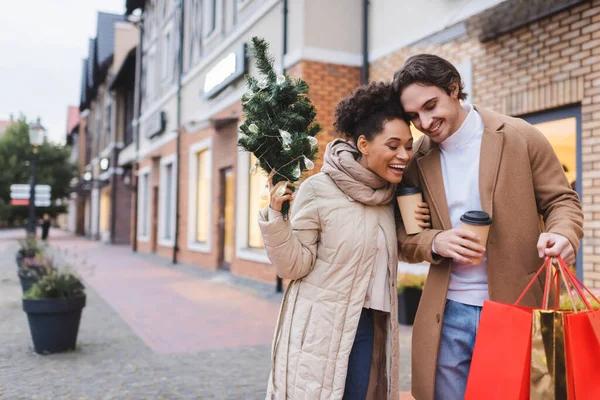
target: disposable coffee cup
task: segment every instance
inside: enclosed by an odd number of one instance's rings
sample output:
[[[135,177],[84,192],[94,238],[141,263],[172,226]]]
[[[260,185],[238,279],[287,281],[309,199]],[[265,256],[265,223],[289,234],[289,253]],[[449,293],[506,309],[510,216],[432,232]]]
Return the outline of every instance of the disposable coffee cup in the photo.
[[[423,202],[423,199],[421,189],[416,187],[404,186],[397,189],[396,194],[397,201],[401,214],[403,223],[407,234],[416,234],[421,232],[424,230],[418,225],[419,221],[415,218],[416,214],[415,213],[419,204]]]
[[[462,215],[460,219],[462,223],[460,228],[473,232],[480,238],[479,244],[484,247],[486,247],[490,227],[492,223],[492,220],[488,213],[484,211],[475,211],[468,211]],[[481,258],[473,259],[473,264],[480,264],[484,261],[482,256]]]

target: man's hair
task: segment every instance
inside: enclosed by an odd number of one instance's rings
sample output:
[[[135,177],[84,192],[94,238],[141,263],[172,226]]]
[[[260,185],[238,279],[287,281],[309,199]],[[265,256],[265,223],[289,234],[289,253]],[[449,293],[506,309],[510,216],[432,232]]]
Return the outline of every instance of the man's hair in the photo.
[[[458,90],[458,100],[464,100],[468,97],[464,90],[464,85],[457,69],[448,61],[438,56],[430,54],[420,54],[411,57],[406,61],[403,67],[394,74],[393,84],[393,88],[397,95],[401,96],[403,90],[408,86],[414,83],[427,86],[436,86],[442,89],[449,95],[451,95],[454,84]]]

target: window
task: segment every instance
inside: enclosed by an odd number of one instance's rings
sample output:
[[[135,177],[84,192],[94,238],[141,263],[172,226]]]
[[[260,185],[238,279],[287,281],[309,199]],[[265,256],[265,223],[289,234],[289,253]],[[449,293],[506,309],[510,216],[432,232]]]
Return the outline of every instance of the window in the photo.
[[[534,126],[544,134],[550,142],[560,161],[570,184],[574,189],[577,175],[577,150],[576,146],[577,128],[577,122],[575,117],[568,117],[570,118],[559,119],[551,121],[534,124]]]
[[[138,174],[138,241],[149,241],[149,216],[150,211],[149,207],[150,203],[150,166],[140,170]]]
[[[262,235],[258,225],[258,214],[260,210],[268,205],[269,201],[269,196],[264,194],[268,178],[261,169],[254,174],[251,174],[249,180],[249,197],[248,202],[249,206],[248,217],[248,247],[253,248],[260,248],[264,247],[262,239]],[[256,161],[255,155],[250,155],[250,163],[248,167],[250,170]]]
[[[171,56],[172,36],[172,32],[168,31],[163,38],[162,44],[161,55],[161,78],[163,81],[169,78],[169,72],[171,68]]]
[[[163,157],[160,162],[160,175],[159,198],[159,239],[158,243],[162,246],[171,247],[175,246],[174,239],[174,230],[176,214],[175,215],[176,187],[176,156],[172,155],[167,157]]]
[[[236,254],[237,258],[262,263],[269,264],[270,262],[263,246],[262,237],[258,223],[258,211],[268,204],[268,198],[263,195],[264,188],[268,177],[259,172],[254,175],[250,175],[250,169],[254,164],[255,160],[253,156],[246,152],[238,151],[238,168],[236,180],[237,185],[236,196],[237,194],[236,211]]]
[[[196,221],[196,241],[202,243],[207,241],[209,228],[209,218],[210,216],[208,207],[209,203],[210,190],[209,186],[211,165],[208,162],[208,150],[204,150],[196,154],[198,170],[197,171],[198,176],[197,180],[196,201],[197,212]]]
[[[187,246],[189,250],[207,253],[211,251],[212,210],[212,178],[213,174],[212,155],[212,137],[198,142],[190,146],[189,163],[188,200],[188,212],[189,220],[187,238]]]
[[[166,181],[166,187],[171,189],[173,182],[173,164],[168,164],[165,169]],[[172,219],[167,216],[165,219],[165,223],[164,238],[168,240],[172,239],[171,235],[172,223]],[[165,204],[165,208],[167,211],[172,209],[173,203],[173,194],[170,190],[166,195]]]
[[[216,23],[217,1],[215,0],[205,0],[205,6],[206,4],[205,11],[206,11],[205,18],[205,37],[211,36],[211,35],[216,29]]]

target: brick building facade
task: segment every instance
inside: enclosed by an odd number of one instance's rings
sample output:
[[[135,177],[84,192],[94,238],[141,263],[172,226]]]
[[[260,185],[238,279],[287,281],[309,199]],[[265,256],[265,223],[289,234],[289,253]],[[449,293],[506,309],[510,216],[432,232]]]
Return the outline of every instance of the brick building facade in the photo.
[[[238,126],[242,121],[240,98],[245,91],[243,73],[257,74],[251,59],[246,67],[244,47],[255,34],[269,40],[277,69],[284,67],[290,76],[303,78],[310,85],[310,96],[317,109],[317,119],[325,130],[318,138],[321,151],[314,171],[321,169],[324,146],[337,135],[333,127],[335,105],[361,83],[366,60],[370,80],[388,80],[410,55],[426,52],[439,55],[453,62],[464,77],[470,102],[510,115],[521,116],[549,134],[570,179],[582,198],[585,217],[585,235],[579,265],[588,284],[600,287],[600,66],[600,0],[589,1],[567,0],[481,0],[465,6],[449,0],[406,3],[387,0],[365,4],[343,0],[227,0],[220,2],[153,0],[125,0],[128,15],[140,8],[140,43],[136,51],[135,93],[134,140],[125,143],[111,162],[121,173],[112,179],[115,207],[132,205],[129,219],[124,214],[117,219],[129,236],[134,250],[209,269],[227,268],[234,274],[275,283],[275,271],[264,251],[256,222],[257,210],[266,204],[261,195],[266,177],[249,174],[253,159],[237,149]],[[83,194],[81,207],[92,208],[89,195]],[[84,130],[95,122],[89,117],[81,119]],[[363,32],[364,13],[368,12],[366,36]],[[568,134],[564,140],[559,137],[563,127]],[[282,57],[285,39],[287,51]]]

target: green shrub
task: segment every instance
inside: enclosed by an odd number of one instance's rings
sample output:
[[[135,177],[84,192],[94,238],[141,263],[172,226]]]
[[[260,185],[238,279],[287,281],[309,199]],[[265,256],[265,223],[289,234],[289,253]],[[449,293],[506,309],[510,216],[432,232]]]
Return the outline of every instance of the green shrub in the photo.
[[[24,298],[31,299],[47,299],[70,298],[84,294],[84,286],[76,275],[67,270],[63,271],[56,270],[44,276],[24,294]]]
[[[403,293],[406,288],[423,289],[427,275],[425,274],[401,273],[398,277],[397,289],[399,294]]]
[[[560,297],[560,301],[559,305],[561,309],[568,310],[573,310],[573,305],[570,297],[568,294],[563,292]],[[577,307],[579,311],[587,309],[582,300],[578,296],[576,293],[573,293],[573,298]],[[592,306],[595,310],[600,309],[600,303],[593,299],[588,295],[586,297]]]

